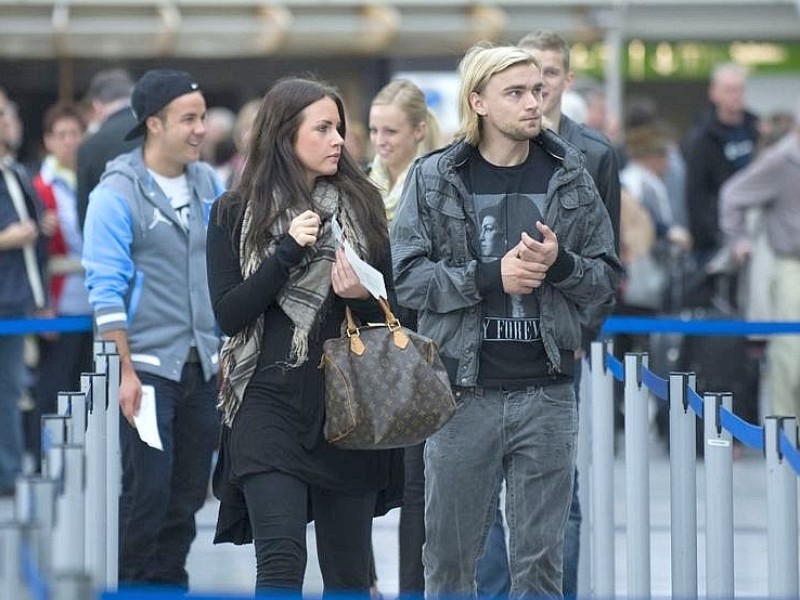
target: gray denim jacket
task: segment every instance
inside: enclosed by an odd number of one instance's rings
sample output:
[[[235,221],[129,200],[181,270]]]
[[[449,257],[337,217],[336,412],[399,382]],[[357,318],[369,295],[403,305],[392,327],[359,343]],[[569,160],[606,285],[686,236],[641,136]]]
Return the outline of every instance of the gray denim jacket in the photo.
[[[453,385],[468,387],[476,385],[478,377],[483,299],[476,280],[478,261],[478,226],[473,202],[464,182],[467,162],[477,149],[460,141],[417,160],[408,176],[400,207],[392,224],[391,235],[395,285],[399,305],[418,311],[418,331],[436,341]],[[614,236],[609,217],[592,179],[583,166],[584,158],[580,151],[546,129],[539,137],[544,149],[562,162],[548,184],[544,219],[558,237],[560,252],[567,252],[571,269],[558,280],[546,279],[540,291],[542,335],[548,359],[554,372],[562,372],[561,354],[580,348],[581,334],[578,306],[600,304],[612,299],[622,269],[614,249]]]

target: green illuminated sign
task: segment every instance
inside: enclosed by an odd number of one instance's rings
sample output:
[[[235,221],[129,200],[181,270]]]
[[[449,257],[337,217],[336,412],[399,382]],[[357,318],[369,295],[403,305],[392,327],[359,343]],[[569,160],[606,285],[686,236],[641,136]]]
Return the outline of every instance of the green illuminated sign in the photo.
[[[735,62],[746,67],[754,74],[800,73],[800,44],[793,43],[751,42],[736,41],[726,44],[714,44],[694,42],[663,42],[655,43],[632,40],[624,47],[622,55],[623,71],[629,80],[677,79],[707,79],[716,65],[727,62]],[[575,43],[570,54],[573,71],[602,77],[605,69],[606,47],[602,41],[592,44]]]

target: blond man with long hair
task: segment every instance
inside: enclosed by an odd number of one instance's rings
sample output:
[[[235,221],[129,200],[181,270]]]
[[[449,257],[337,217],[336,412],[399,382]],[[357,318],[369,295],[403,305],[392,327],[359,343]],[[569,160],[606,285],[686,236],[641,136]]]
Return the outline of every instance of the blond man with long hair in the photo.
[[[460,407],[453,419],[425,443],[425,501],[426,541],[423,553],[427,596],[476,595],[476,568],[497,503],[498,478],[507,481],[506,510],[510,531],[511,596],[561,597],[561,567],[563,538],[572,487],[577,431],[577,414],[572,384],[573,353],[581,343],[579,307],[611,297],[620,271],[611,224],[579,151],[542,126],[542,76],[537,59],[520,48],[482,45],[471,48],[460,63],[460,129],[453,144],[414,163],[391,232],[394,274],[399,303],[418,312],[418,330],[437,341]],[[501,232],[502,244],[480,244],[479,234],[488,214]]]

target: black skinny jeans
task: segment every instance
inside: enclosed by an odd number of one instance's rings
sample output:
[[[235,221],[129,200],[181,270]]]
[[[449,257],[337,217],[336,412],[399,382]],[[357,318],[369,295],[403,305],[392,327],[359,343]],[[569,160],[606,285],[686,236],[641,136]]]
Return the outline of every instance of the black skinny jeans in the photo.
[[[369,598],[372,518],[377,494],[373,491],[360,494],[345,494],[312,486],[290,475],[278,472],[251,475],[242,482],[255,544],[257,574],[256,593],[296,593],[300,596],[307,560],[306,540],[307,512],[310,497],[314,517],[318,555],[326,594],[332,592],[362,593],[365,598]]]
[[[155,388],[158,427],[165,451],[160,451],[150,447],[140,440],[137,431],[120,415],[120,440],[122,452],[123,481],[120,505],[120,527],[119,580],[121,585],[159,584],[189,589],[186,560],[196,533],[195,515],[205,503],[214,446],[219,434],[219,418],[216,409],[216,377],[206,382],[200,363],[187,363],[183,368],[181,381],[177,382],[146,373],[138,372],[141,383]]]
[[[399,590],[401,595],[422,596],[424,592],[424,571],[422,561],[422,547],[425,540],[424,505],[424,442],[404,449],[405,473],[404,503],[400,513],[399,534]]]

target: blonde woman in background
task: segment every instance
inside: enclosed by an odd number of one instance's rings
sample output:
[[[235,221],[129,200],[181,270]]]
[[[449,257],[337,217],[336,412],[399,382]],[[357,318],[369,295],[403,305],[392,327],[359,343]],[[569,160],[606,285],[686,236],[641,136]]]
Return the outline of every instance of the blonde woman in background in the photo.
[[[427,106],[423,92],[411,81],[404,79],[395,79],[382,88],[374,98],[369,112],[369,135],[376,154],[369,168],[369,177],[381,190],[388,220],[392,220],[401,196],[406,175],[415,157],[439,147],[441,134],[436,118]]]
[[[414,159],[418,156],[439,147],[441,134],[436,118],[427,106],[423,92],[411,81],[397,78],[382,88],[372,102],[369,117],[369,136],[376,154],[369,168],[369,178],[380,188],[388,221],[390,225],[400,201],[406,176]],[[421,595],[424,591],[424,573],[422,563],[422,546],[425,537],[424,504],[423,444],[405,448],[405,484],[399,529],[399,595]],[[415,327],[415,314],[398,308],[398,314],[405,325]]]

